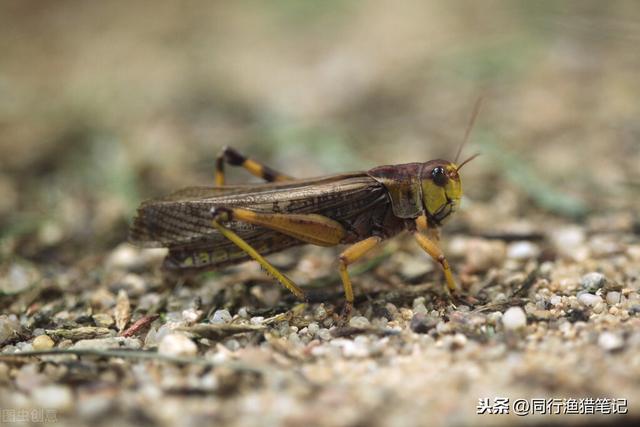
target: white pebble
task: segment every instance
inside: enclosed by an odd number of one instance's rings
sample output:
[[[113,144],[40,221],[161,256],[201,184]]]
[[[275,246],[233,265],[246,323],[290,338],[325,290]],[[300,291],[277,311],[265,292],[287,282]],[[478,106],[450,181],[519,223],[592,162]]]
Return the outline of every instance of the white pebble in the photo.
[[[518,260],[525,260],[535,258],[539,256],[540,252],[540,248],[535,244],[531,242],[527,241],[519,241],[513,243],[508,246],[507,253],[507,257]]]
[[[10,293],[17,293],[22,291],[28,288],[32,281],[32,272],[23,266],[19,264],[14,264],[9,268],[8,278],[5,282],[1,281],[0,282],[3,291]]]
[[[562,299],[561,296],[555,295],[551,297],[549,301],[553,306],[557,306],[561,304],[562,303]]]
[[[370,353],[368,347],[365,342],[361,341],[352,340],[341,338],[339,338],[332,341],[331,344],[336,347],[341,348],[342,352],[345,357],[362,358],[368,357]]]
[[[184,335],[177,333],[172,333],[165,336],[161,341],[158,348],[158,353],[171,356],[194,356],[197,352],[197,345],[190,339]]]
[[[357,328],[365,328],[369,326],[369,321],[366,317],[360,316],[355,316],[350,319],[349,325],[352,327]]]
[[[231,351],[236,351],[242,347],[238,341],[238,340],[231,338],[233,339],[230,339],[225,342],[225,346]]]
[[[69,387],[58,385],[48,385],[35,388],[32,392],[32,396],[35,406],[58,410],[67,410],[71,408],[74,402],[72,393]]]
[[[192,307],[193,308],[189,308],[182,311],[182,320],[186,321],[188,323],[193,323],[197,321],[202,313],[200,310],[196,310],[196,309]]]
[[[413,311],[414,315],[417,314],[422,314],[426,315],[428,314],[428,310],[426,309],[425,305],[421,303],[414,306]]]
[[[506,310],[501,319],[505,329],[509,330],[513,330],[525,327],[527,323],[526,315],[524,311],[521,307],[511,307]]]
[[[318,323],[314,322],[310,322],[307,328],[309,334],[314,335],[316,335],[317,334],[319,330],[319,326]]]
[[[624,343],[623,339],[620,335],[610,332],[602,332],[598,338],[598,342],[599,346],[608,351],[614,351],[619,349],[623,347]]]
[[[494,311],[496,312],[492,312],[487,315],[487,323],[495,326],[502,317],[502,313],[498,311]]]
[[[602,273],[596,272],[591,272],[586,274],[582,277],[580,282],[583,289],[588,291],[593,292],[605,285],[606,281],[606,277]]]
[[[122,268],[126,269],[134,267],[138,265],[140,257],[140,250],[135,247],[128,244],[121,244],[111,253],[107,259],[106,263],[108,267]]]
[[[621,296],[620,292],[612,291],[607,293],[606,298],[608,304],[613,305],[614,305],[620,302],[621,298]]]
[[[330,330],[326,328],[322,328],[318,331],[317,335],[319,338],[325,341],[331,340],[332,336]]]
[[[219,324],[223,323],[227,323],[231,322],[232,318],[232,317],[228,310],[224,309],[220,309],[222,310],[216,310],[211,318],[211,323],[215,323]]]
[[[550,236],[554,245],[558,251],[565,255],[571,255],[574,250],[579,247],[585,242],[586,238],[585,232],[581,227],[572,225],[555,230]]]
[[[458,347],[463,347],[467,342],[467,338],[464,334],[458,333],[456,333],[453,337],[453,339],[452,344],[453,344]]]
[[[253,325],[261,325],[264,321],[264,317],[262,316],[255,316],[250,319],[250,323]]]
[[[593,294],[587,293],[583,293],[578,296],[578,300],[584,305],[593,307],[602,302],[602,298],[599,296]]]

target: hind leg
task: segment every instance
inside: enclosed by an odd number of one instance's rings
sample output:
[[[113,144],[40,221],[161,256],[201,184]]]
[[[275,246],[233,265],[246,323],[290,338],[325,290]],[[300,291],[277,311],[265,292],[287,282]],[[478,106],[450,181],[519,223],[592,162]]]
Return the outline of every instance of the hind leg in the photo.
[[[298,287],[295,283],[271,264],[248,243],[234,232],[220,223],[225,219],[220,218],[216,211],[212,212],[213,216],[212,225],[225,237],[236,245],[262,266],[268,274],[274,278],[297,297],[302,300],[306,299],[304,291]]]
[[[343,314],[344,318],[349,317],[353,306],[354,298],[351,279],[348,273],[347,267],[358,260],[382,241],[382,238],[378,236],[373,236],[360,241],[354,244],[341,253],[339,260],[340,265],[339,268],[340,277],[342,279],[346,302]]]
[[[248,158],[236,150],[230,147],[224,147],[218,156],[216,160],[215,182],[216,186],[221,186],[225,184],[224,167],[225,163],[234,166],[240,166],[244,168],[250,173],[255,176],[263,179],[268,182],[280,182],[294,179],[287,175],[281,173],[255,160]]]

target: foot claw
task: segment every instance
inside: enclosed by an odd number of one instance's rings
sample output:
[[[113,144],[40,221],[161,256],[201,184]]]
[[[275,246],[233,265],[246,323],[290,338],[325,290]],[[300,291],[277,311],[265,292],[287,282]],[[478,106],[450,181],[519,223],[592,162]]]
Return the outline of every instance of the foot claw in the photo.
[[[352,312],[353,308],[353,303],[347,302],[346,302],[341,312],[340,317],[340,321],[339,319],[340,326],[344,326],[347,325],[351,317]]]

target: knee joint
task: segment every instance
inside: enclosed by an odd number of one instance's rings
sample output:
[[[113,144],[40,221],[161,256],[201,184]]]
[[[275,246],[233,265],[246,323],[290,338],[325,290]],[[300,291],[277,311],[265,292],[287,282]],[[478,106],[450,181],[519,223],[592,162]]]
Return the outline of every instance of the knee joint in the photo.
[[[237,151],[231,147],[225,146],[223,149],[222,155],[228,164],[235,166],[240,166],[246,161],[246,157],[241,154]]]
[[[222,222],[230,221],[232,217],[232,213],[231,209],[224,207],[217,207],[215,206],[210,209],[210,213],[213,219],[217,221],[224,221]]]

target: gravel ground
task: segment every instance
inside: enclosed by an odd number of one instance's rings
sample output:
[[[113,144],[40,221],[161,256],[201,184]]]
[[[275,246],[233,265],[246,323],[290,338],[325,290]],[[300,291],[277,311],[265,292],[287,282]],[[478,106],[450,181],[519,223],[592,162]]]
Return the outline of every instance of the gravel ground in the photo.
[[[332,273],[332,250],[309,248],[298,260],[299,249],[274,258],[276,264],[290,267],[290,274],[301,283],[315,284],[314,298],[326,302],[299,304],[266,279],[254,265],[248,263],[196,283],[181,283],[167,290],[154,267],[163,253],[148,253],[123,244],[87,270],[56,271],[39,280],[37,270],[25,263],[13,263],[7,273],[15,294],[7,311],[0,319],[2,401],[5,408],[53,408],[60,420],[103,425],[117,419],[133,424],[143,421],[165,425],[193,425],[204,421],[238,425],[411,425],[508,424],[525,419],[512,415],[477,415],[480,399],[489,398],[493,408],[495,399],[626,399],[625,409],[632,415],[640,410],[640,296],[639,289],[640,241],[627,217],[601,219],[612,228],[555,223],[528,235],[502,230],[502,238],[470,237],[468,233],[451,235],[448,247],[466,292],[459,298],[447,299],[440,274],[426,257],[401,238],[364,263],[364,270],[356,276],[358,303],[348,326],[339,324],[340,286]],[[15,357],[21,353],[49,349],[96,350],[96,354]],[[96,269],[104,276],[97,288],[86,287]],[[594,422],[596,418],[571,414],[571,423]],[[527,422],[547,422],[548,416],[527,416]],[[614,422],[612,414],[599,417]],[[128,354],[105,355],[114,350]]]
[[[491,7],[469,3],[408,1],[389,8],[388,2],[226,2],[225,7],[194,2],[61,2],[45,6],[20,0],[0,4],[0,419],[2,424],[135,425],[395,425],[634,424],[640,417],[640,112],[638,2],[491,2]],[[461,139],[474,101],[483,94],[484,103],[464,155],[483,152],[461,172],[465,195],[460,212],[442,229],[442,243],[463,292],[453,297],[445,294],[442,273],[409,237],[400,235],[351,268],[357,300],[349,324],[339,322],[343,299],[336,261],[339,248],[300,247],[269,257],[312,297],[303,305],[250,263],[189,278],[171,279],[160,272],[163,250],[143,250],[126,244],[127,229],[139,201],[191,185],[211,185],[216,151],[228,144],[294,176],[307,177],[454,155]],[[243,171],[229,170],[231,183],[248,180]]]

